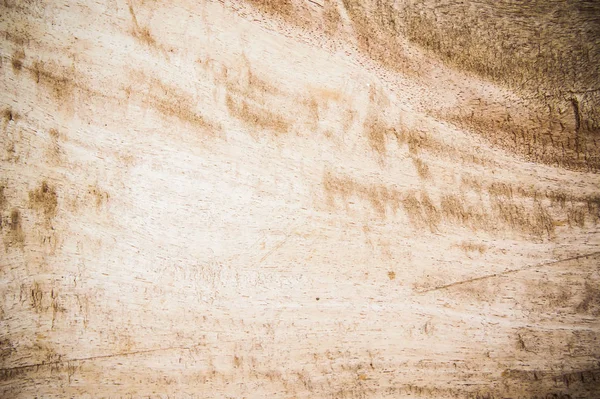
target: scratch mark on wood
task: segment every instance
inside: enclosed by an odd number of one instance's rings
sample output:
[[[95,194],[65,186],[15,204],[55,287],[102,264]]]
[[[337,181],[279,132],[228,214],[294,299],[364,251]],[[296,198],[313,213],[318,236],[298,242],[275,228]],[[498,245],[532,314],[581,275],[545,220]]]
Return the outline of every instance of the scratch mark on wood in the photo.
[[[415,293],[422,294],[434,291],[442,290],[456,286],[462,285],[501,276],[513,274],[523,271],[538,268],[554,265],[565,262],[589,257],[600,254],[600,250],[592,253],[571,257],[554,261],[537,264],[526,267],[519,269],[509,270],[504,272],[487,275],[465,280],[443,285],[429,289],[425,290],[416,290]]]
[[[32,368],[36,368],[60,365],[71,362],[80,362],[105,359],[138,355],[169,351],[174,350],[192,350],[197,346],[172,346],[174,347],[169,347],[145,350],[125,352],[113,354],[102,355],[79,358],[62,359],[60,360],[49,362],[44,362],[26,365],[11,367],[0,369],[0,374],[4,374],[8,372],[26,370]]]

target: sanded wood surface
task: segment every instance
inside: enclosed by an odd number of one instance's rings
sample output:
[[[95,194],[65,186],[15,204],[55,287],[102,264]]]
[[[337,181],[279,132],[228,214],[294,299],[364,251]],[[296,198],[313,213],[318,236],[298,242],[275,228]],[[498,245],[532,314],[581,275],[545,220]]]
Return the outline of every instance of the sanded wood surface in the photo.
[[[13,398],[127,397],[182,398],[600,398],[600,142],[593,60],[598,49],[585,25],[552,43],[579,43],[574,49],[589,58],[566,65],[583,71],[559,79],[560,60],[538,69],[518,50],[501,62],[475,38],[461,45],[473,52],[471,58],[452,53],[442,33],[425,41],[426,26],[440,27],[457,36],[486,32],[480,24],[466,30],[450,30],[446,8],[406,8],[401,20],[396,2],[308,1],[5,1],[0,6],[0,215],[0,397]],[[513,12],[498,8],[477,19],[477,7],[494,8],[488,1],[453,10],[490,24]],[[553,29],[530,28],[527,34],[543,42]],[[536,91],[509,73],[511,69],[541,89]],[[541,60],[556,54],[540,45]],[[418,13],[422,25],[408,24]]]

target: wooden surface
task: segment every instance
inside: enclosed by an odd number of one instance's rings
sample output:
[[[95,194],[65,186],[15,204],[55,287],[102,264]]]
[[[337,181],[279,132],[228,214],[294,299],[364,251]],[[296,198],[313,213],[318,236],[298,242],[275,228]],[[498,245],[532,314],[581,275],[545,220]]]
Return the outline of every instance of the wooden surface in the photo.
[[[8,398],[126,397],[179,398],[600,398],[600,182],[594,100],[583,86],[572,96],[545,103],[467,71],[400,36],[390,50],[403,48],[404,69],[386,64],[373,49],[386,30],[374,32],[367,48],[351,2],[296,1],[282,13],[287,2],[178,1],[5,1],[0,7],[1,53],[0,198],[2,250],[0,257],[0,396]]]

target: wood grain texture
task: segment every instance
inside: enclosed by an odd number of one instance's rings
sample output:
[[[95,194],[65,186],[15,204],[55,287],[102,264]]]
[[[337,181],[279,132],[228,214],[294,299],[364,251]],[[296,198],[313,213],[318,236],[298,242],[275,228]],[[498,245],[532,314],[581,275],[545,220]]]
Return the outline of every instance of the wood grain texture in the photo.
[[[598,51],[591,10],[566,8],[580,25],[568,31],[530,25],[563,9],[523,9],[524,36],[559,42],[555,52],[542,48],[550,69],[532,68],[530,48],[512,53],[515,62],[494,61],[477,37],[481,25],[465,32],[463,24],[477,18],[477,2],[425,4],[417,19],[414,2],[300,1],[6,1],[0,4],[0,236],[0,396],[8,398],[126,397],[179,398],[595,398],[600,393],[600,188],[596,82],[598,69],[591,69]],[[483,2],[484,20],[504,27],[503,17],[518,13],[515,4]],[[563,46],[579,39],[571,66],[585,72],[570,73],[558,88]],[[472,56],[456,55],[440,31],[468,38]],[[551,82],[540,90],[514,83],[546,72]],[[514,81],[508,78],[511,67],[520,74]],[[498,48],[512,49],[508,37]]]

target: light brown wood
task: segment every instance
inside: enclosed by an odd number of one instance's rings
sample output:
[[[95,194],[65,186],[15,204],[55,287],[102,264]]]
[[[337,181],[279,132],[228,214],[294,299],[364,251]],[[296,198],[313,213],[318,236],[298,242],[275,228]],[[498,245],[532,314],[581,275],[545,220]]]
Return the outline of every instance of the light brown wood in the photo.
[[[406,22],[415,20],[413,2],[285,1],[94,1],[50,2],[5,0],[0,6],[1,54],[0,198],[2,250],[0,264],[0,396],[8,398],[128,397],[177,398],[592,398],[600,395],[600,187],[596,90],[592,60],[599,48],[585,36],[577,36],[590,55],[575,78],[556,79],[557,66],[547,68],[548,83],[515,49],[515,72],[538,83],[539,92],[526,85],[520,91],[501,68],[476,39],[469,40],[469,58],[439,55],[450,42],[418,36],[439,28],[460,36],[467,31],[451,28],[448,15],[477,16],[477,6],[487,9],[486,25],[513,11],[468,1],[471,14],[450,2],[450,14],[426,1],[420,17],[432,30]],[[496,78],[478,72],[477,62],[488,62]],[[553,43],[572,43],[568,34]],[[469,30],[480,36],[484,25]],[[538,35],[554,35],[552,26]]]

